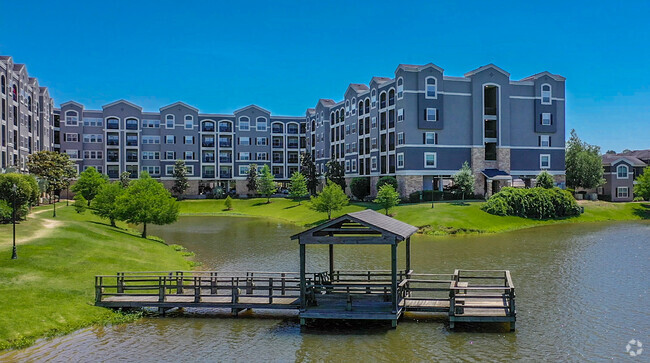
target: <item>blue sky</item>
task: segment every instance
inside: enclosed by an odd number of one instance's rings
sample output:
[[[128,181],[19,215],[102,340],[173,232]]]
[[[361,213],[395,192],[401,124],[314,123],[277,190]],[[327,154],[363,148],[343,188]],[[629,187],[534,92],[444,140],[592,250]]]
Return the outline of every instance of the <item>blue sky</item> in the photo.
[[[72,99],[92,108],[123,98],[153,110],[181,99],[207,113],[229,112],[254,102],[276,114],[301,115],[321,98],[340,100],[348,83],[366,83],[374,76],[392,76],[398,63],[423,64],[432,62],[445,69],[445,74],[455,76],[492,62],[518,79],[545,70],[567,76],[567,132],[574,127],[582,138],[607,150],[650,148],[650,1],[605,2],[553,1],[538,2],[516,1],[495,6],[494,2],[328,1],[248,1],[244,2],[190,1],[114,1],[52,2],[3,0],[0,13],[0,54],[13,56],[17,63],[26,63],[30,74],[48,88],[58,104]]]

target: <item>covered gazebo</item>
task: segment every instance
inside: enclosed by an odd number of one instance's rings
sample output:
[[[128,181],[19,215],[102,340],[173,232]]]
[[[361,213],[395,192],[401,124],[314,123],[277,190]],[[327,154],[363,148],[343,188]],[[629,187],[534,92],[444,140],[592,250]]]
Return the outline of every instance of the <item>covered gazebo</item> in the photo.
[[[300,256],[300,322],[304,325],[307,319],[389,320],[395,325],[402,312],[400,304],[403,292],[400,288],[402,280],[407,279],[411,273],[410,238],[418,229],[413,226],[368,209],[361,211],[347,214],[297,234],[290,238],[299,240]],[[390,269],[367,271],[349,270],[345,271],[335,270],[334,245],[389,245],[391,251]],[[325,272],[307,274],[306,269],[306,245],[329,245],[329,270]],[[402,241],[406,241],[405,271],[398,271],[397,245]]]

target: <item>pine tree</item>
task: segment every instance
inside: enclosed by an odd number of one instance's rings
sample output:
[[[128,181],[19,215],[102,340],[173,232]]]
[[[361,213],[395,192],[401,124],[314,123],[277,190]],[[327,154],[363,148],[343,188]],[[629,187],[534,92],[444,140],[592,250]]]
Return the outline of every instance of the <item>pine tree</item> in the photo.
[[[310,153],[307,152],[302,154],[301,163],[301,172],[305,177],[307,185],[308,190],[310,194],[315,195],[318,182],[318,174],[315,163],[313,161]]]
[[[466,194],[473,194],[474,190],[475,178],[467,161],[465,161],[462,166],[459,172],[457,172],[453,177],[455,187],[456,186],[459,188],[462,194],[462,198],[463,202]]]
[[[247,180],[247,184],[246,185],[249,192],[250,193],[255,194],[257,193],[258,185],[257,165],[255,164],[250,164],[246,180]]]
[[[326,165],[327,170],[325,173],[325,178],[339,185],[344,192],[346,188],[345,173],[342,164],[334,160],[329,160]]]
[[[272,174],[269,166],[265,164],[262,168],[260,174],[258,185],[258,190],[260,194],[267,197],[267,204],[270,203],[270,197],[278,190],[275,183],[273,174]]]
[[[172,187],[172,191],[179,199],[189,187],[189,184],[187,176],[187,168],[184,160],[176,160],[173,171],[174,183]]]
[[[306,179],[302,173],[298,172],[294,172],[291,178],[289,189],[289,197],[293,199],[298,199],[298,205],[302,204],[300,200],[309,194],[307,187]]]

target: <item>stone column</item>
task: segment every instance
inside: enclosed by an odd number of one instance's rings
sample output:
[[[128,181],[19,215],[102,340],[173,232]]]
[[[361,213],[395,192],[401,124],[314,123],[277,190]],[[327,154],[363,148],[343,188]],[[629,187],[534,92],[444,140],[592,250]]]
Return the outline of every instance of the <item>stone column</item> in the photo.
[[[371,176],[370,179],[370,196],[368,197],[372,198],[376,197],[377,193],[377,190],[376,185],[379,179],[379,177],[377,176]]]
[[[398,192],[401,197],[406,198],[413,192],[422,190],[423,184],[423,175],[399,175],[396,177],[398,184]]]

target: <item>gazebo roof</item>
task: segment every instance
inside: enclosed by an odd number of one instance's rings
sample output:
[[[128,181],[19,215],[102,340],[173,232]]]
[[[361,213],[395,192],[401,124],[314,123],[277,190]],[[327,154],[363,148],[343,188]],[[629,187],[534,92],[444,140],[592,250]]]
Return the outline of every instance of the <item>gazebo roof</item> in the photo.
[[[346,214],[335,219],[292,236],[291,239],[299,239],[300,244],[394,244],[406,239],[416,232],[418,228],[369,209],[365,210]]]

